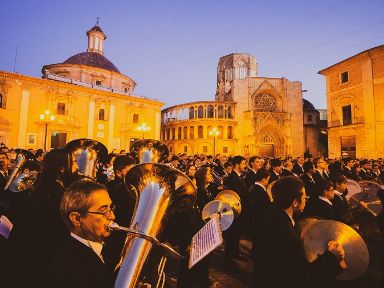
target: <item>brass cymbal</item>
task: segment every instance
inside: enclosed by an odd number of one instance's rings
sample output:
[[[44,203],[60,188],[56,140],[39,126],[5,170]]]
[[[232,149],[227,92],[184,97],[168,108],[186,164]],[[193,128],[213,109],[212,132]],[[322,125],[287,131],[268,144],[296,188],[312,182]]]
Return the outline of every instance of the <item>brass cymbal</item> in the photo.
[[[368,209],[367,210],[373,214],[375,216],[376,216],[381,213],[382,207],[382,203],[378,197],[377,198],[376,193],[362,192],[354,194],[352,197],[349,198],[349,205],[351,208],[359,206],[358,204],[361,200],[363,202],[367,205]]]
[[[348,191],[348,193],[345,197],[348,199],[354,195],[354,194],[359,193],[363,191],[363,189],[359,183],[353,180],[347,178],[346,183]]]
[[[219,193],[216,197],[216,200],[220,200],[226,203],[228,203],[233,210],[236,218],[241,212],[241,201],[239,195],[235,192],[231,190],[223,190],[223,191]]]
[[[343,246],[345,253],[345,261],[347,265],[347,269],[337,276],[336,278],[340,280],[349,280],[354,279],[362,275],[368,267],[369,261],[369,253],[366,244],[359,234],[351,227],[341,222],[330,220],[320,220],[309,227],[304,234],[304,248],[308,261],[312,262],[317,258],[319,254],[323,254],[327,250],[329,241],[334,240]]]
[[[295,228],[301,240],[302,239],[304,238],[304,234],[309,227],[315,223],[320,220],[320,219],[312,217],[309,217],[302,219],[295,224]]]
[[[234,213],[232,209],[229,204],[219,200],[214,200],[206,204],[202,212],[202,216],[203,220],[208,220],[216,215],[218,216],[220,227],[222,231],[226,230],[230,227],[233,222],[234,218]]]
[[[360,181],[359,183],[363,190],[361,191],[376,195],[378,190],[382,188],[381,185],[375,182],[371,181]]]

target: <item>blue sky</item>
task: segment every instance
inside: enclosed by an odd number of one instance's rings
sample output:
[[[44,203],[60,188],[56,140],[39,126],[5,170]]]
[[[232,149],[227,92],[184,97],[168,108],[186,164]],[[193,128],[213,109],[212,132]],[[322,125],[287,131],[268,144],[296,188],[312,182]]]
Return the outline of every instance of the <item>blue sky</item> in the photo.
[[[0,47],[0,70],[13,71],[17,46],[16,72],[40,78],[42,65],[62,62],[74,54],[86,51],[87,45],[86,31],[96,23],[96,17],[101,17],[100,26],[106,34],[105,56],[115,64],[121,72],[134,79],[137,83],[136,94],[156,98],[165,103],[165,107],[185,102],[214,99],[217,63],[220,57],[235,52],[250,53],[256,57],[259,67],[259,77],[285,77],[293,81],[302,81],[304,89],[309,91],[303,95],[318,108],[326,108],[325,85],[324,77],[316,73],[322,69],[367,49],[384,44],[384,0],[378,0],[282,0],[278,1],[212,0],[147,1],[143,0],[78,1],[0,0],[0,34],[2,39]]]

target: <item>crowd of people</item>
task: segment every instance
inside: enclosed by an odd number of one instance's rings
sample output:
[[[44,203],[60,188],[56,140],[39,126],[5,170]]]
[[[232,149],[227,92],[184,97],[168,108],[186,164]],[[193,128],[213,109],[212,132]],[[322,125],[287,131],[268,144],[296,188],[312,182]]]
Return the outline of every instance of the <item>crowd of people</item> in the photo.
[[[163,163],[186,174],[196,188],[196,205],[189,210],[181,212],[169,220],[173,225],[177,221],[182,229],[169,239],[187,258],[181,262],[177,287],[210,287],[209,273],[210,255],[205,258],[192,268],[188,269],[189,244],[193,235],[206,224],[201,217],[204,206],[215,198],[221,190],[234,190],[240,197],[242,212],[224,233],[225,245],[224,262],[228,273],[237,273],[239,261],[253,260],[254,272],[249,282],[251,287],[308,287],[341,286],[334,278],[348,267],[343,246],[336,241],[329,241],[327,250],[310,264],[306,259],[302,243],[295,227],[296,223],[305,217],[312,217],[340,221],[359,229],[347,199],[347,179],[358,182],[364,180],[384,184],[384,159],[327,159],[323,157],[271,158],[216,155],[194,155],[180,154],[169,156]],[[37,166],[23,165],[22,171],[39,170],[37,181],[18,195],[4,188],[14,168],[13,158],[14,152],[2,147],[0,151],[0,214],[8,217],[14,226],[8,239],[0,235],[0,271],[4,272],[2,279],[7,287],[87,287],[112,287],[126,238],[124,233],[111,234],[107,227],[112,221],[129,227],[135,205],[134,198],[125,190],[124,177],[138,161],[125,151],[110,153],[104,163],[100,163],[95,180],[83,179],[77,172],[76,161],[69,161],[67,152],[61,148],[45,153],[40,149],[35,152]],[[249,255],[240,253],[240,240],[245,238],[253,243]],[[381,214],[371,218],[384,233],[384,218]],[[359,279],[344,283],[342,287],[359,287]],[[367,205],[362,200],[355,209],[366,211]],[[384,193],[380,189],[377,196],[382,200]]]

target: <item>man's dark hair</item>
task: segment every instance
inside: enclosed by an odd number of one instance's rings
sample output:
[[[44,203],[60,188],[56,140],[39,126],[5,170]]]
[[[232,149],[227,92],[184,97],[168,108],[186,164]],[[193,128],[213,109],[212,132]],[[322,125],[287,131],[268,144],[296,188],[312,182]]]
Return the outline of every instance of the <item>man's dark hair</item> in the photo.
[[[343,183],[346,183],[347,182],[347,178],[343,175],[342,174],[338,174],[336,178],[335,176],[334,182],[335,180],[335,184],[339,184],[339,185]]]
[[[270,164],[272,168],[274,167],[278,167],[282,165],[282,161],[280,159],[274,158],[270,160]]]
[[[317,169],[318,166],[318,164],[322,159],[322,157],[317,157],[313,159],[313,163]]]
[[[10,159],[8,157],[8,154],[6,152],[0,151],[0,155],[5,155],[6,159]]]
[[[263,167],[259,169],[258,169],[256,174],[255,177],[255,181],[262,181],[260,180],[265,179],[269,177],[270,175],[270,170],[268,170],[264,167]]]
[[[349,162],[353,160],[351,157],[347,157],[342,159],[345,165]]]
[[[334,186],[333,182],[328,179],[324,179],[321,184],[319,190],[320,194],[322,194],[326,191],[328,191],[331,187],[335,187]]]
[[[67,188],[62,197],[60,205],[60,213],[61,217],[68,229],[72,229],[72,223],[69,218],[69,215],[73,212],[85,213],[89,209],[91,204],[88,200],[88,198],[92,193],[96,191],[103,190],[107,191],[105,186],[96,182],[92,180],[87,179],[83,179],[75,182]]]
[[[226,170],[229,166],[233,167],[233,164],[230,162],[228,161],[224,163],[224,167]]]
[[[249,166],[251,166],[256,159],[261,159],[257,156],[252,156],[249,160]]]
[[[304,183],[298,178],[294,176],[287,176],[276,181],[272,186],[273,203],[280,209],[285,209],[289,208],[295,199],[301,202],[301,197],[303,193]]]
[[[175,160],[179,161],[179,157],[175,155],[173,155],[171,159],[171,161],[177,161]]]
[[[242,156],[238,155],[236,156],[234,156],[231,160],[232,165],[235,167],[235,166],[240,164],[243,160],[244,160],[246,159]]]
[[[37,158],[41,156],[43,156],[44,152],[44,150],[42,149],[37,149],[35,153],[35,157]]]
[[[306,173],[312,169],[314,165],[312,161],[306,161],[303,165],[303,169],[305,173]]]
[[[136,164],[136,162],[134,158],[130,156],[124,155],[117,155],[113,163],[113,170],[116,171],[122,171],[126,166],[130,166]]]

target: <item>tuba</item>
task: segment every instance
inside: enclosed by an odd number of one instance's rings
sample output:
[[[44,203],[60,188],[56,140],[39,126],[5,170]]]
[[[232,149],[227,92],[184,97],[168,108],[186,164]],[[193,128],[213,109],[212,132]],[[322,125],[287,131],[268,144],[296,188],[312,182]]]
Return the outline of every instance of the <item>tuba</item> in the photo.
[[[166,165],[157,163],[150,163],[150,161],[160,161],[166,158],[168,153],[166,146],[158,141],[145,139],[134,143],[131,148],[131,154],[139,158],[142,163],[136,165],[125,175],[125,186],[135,199],[135,207],[131,223],[129,228],[115,228],[119,225],[110,225],[110,230],[122,230],[128,233],[120,264],[120,269],[115,283],[115,287],[131,288],[136,287],[164,287],[165,281],[164,270],[168,251],[175,252],[163,242],[167,240],[166,225],[173,212],[192,207],[196,199],[196,190],[190,179],[183,173]]]
[[[80,176],[93,179],[96,179],[97,165],[100,162],[104,162],[108,154],[108,150],[102,143],[95,140],[83,138],[74,140],[66,144],[64,148],[68,153],[69,161],[69,170],[71,174],[72,172],[70,168],[76,163],[78,168],[77,171]]]
[[[33,153],[27,150],[21,149],[16,149],[17,156],[16,157],[16,164],[13,170],[10,175],[8,180],[4,188],[4,191],[8,189],[12,192],[21,192],[26,190],[32,186],[35,182],[37,178],[38,172],[40,168]]]

